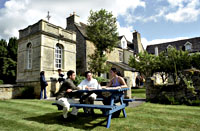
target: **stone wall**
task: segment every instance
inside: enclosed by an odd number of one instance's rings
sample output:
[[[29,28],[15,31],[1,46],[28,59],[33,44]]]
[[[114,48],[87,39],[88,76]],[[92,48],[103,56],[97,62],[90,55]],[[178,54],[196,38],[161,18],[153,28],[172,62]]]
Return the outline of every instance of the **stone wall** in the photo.
[[[0,85],[0,99],[9,99],[20,98],[24,98],[23,93],[25,90],[29,90],[29,91],[25,93],[29,93],[25,96],[28,96],[29,94],[33,96],[30,98],[35,98],[39,99],[40,97],[40,90],[41,92],[40,82],[28,82],[26,83],[21,83],[21,85],[16,85],[6,84]],[[46,87],[46,91],[47,97],[51,97],[55,96],[55,93],[57,93],[59,89],[60,85],[57,81],[56,83],[56,79],[52,78],[50,78],[52,79],[46,82],[48,82],[48,86]],[[32,90],[34,92],[29,92]],[[28,88],[32,88],[33,89],[28,89]]]
[[[154,85],[154,81],[149,78],[146,78],[145,84],[146,90],[146,100],[152,102],[166,103],[170,104],[172,103],[167,103],[171,101],[173,103],[171,104],[182,103],[186,104],[184,102],[189,100],[190,101],[195,100],[199,100],[200,98],[200,77],[196,78],[196,81],[193,81],[194,88],[187,88],[186,85],[185,85],[181,83],[178,85],[171,84],[165,85]]]
[[[4,85],[0,85],[0,97],[1,101],[3,99],[10,99],[15,98],[21,95],[22,89],[23,91],[24,86],[20,86],[8,84],[2,84]]]

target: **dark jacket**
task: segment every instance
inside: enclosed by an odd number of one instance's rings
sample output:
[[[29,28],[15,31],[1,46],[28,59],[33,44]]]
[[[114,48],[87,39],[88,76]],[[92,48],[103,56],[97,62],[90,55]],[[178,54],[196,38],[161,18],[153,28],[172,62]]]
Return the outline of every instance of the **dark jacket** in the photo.
[[[62,82],[66,79],[62,78],[65,76],[63,74],[59,74],[59,77],[58,80],[60,84]]]
[[[73,97],[73,93],[69,92],[65,92],[68,90],[66,89],[79,90],[79,88],[75,86],[72,80],[68,78],[68,80],[67,78],[61,86],[56,96],[56,100],[58,100],[60,98],[64,97],[69,98]]]
[[[44,75],[41,75],[40,78],[40,83],[41,87],[46,87],[48,84],[46,80],[45,79]]]

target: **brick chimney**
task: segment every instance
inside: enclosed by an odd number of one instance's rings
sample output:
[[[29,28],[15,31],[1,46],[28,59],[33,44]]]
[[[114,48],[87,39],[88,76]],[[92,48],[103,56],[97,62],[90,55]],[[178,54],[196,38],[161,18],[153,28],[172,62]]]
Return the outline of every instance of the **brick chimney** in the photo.
[[[80,17],[77,15],[76,14],[74,11],[72,15],[71,13],[70,16],[66,18],[66,29],[70,29],[71,26],[75,26],[73,25],[76,24],[80,25]]]
[[[141,42],[141,38],[140,33],[135,30],[133,33],[133,38],[132,42],[134,45],[134,49],[135,53],[143,52],[144,50],[143,46]]]

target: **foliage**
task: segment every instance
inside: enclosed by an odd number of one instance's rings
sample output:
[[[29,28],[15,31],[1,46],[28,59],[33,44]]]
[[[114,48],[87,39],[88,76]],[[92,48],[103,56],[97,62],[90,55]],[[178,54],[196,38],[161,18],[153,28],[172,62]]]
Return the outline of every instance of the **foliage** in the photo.
[[[99,83],[106,82],[110,81],[108,79],[101,77],[94,77],[94,80],[95,78],[98,82]]]
[[[24,99],[31,99],[35,98],[34,89],[34,87],[30,86],[26,86],[28,87],[24,87],[24,90],[23,88],[21,96],[20,96],[17,98]]]
[[[10,37],[9,42],[7,47],[8,51],[8,57],[15,61],[17,61],[17,38],[15,37],[11,38]]]
[[[3,80],[3,83],[10,84],[15,83],[16,79],[16,75],[17,59],[17,40],[14,36],[14,38],[10,38],[9,41],[8,46],[7,43],[5,40],[1,40],[0,43],[0,67],[1,65],[0,72],[0,79]]]
[[[3,84],[4,83],[3,80],[0,80],[0,84]]]
[[[192,58],[187,51],[177,50],[174,48],[169,48],[165,51],[160,53],[159,56],[154,56],[156,55],[149,54],[146,52],[137,54],[136,56],[130,58],[129,63],[129,65],[137,70],[141,73],[146,77],[151,77],[154,73],[159,72],[160,76],[161,75],[163,82],[164,83],[169,76],[172,76],[173,80],[174,83],[178,83],[177,82],[180,77],[181,73],[184,69],[188,69],[192,67]],[[194,58],[193,63],[194,63],[198,65],[197,63],[199,57],[198,55],[194,55],[193,58]]]
[[[136,55],[137,56],[130,57],[129,61],[129,65],[134,68],[138,71],[143,75],[146,77],[151,77],[155,71],[157,67],[157,64],[155,63],[159,63],[156,61],[158,61],[158,57],[154,56],[156,55],[149,54],[145,51],[143,52],[141,52]]]
[[[100,54],[101,53],[96,53],[97,52],[99,51],[94,51],[96,52],[93,54],[89,56],[90,60],[88,63],[89,65],[89,69],[93,74],[97,76],[98,74],[96,73],[103,73],[108,72],[111,66],[108,64],[106,64],[107,58],[104,53],[101,57]]]
[[[81,81],[85,79],[85,77],[80,75],[77,75],[75,80],[74,83],[77,87],[81,82]]]
[[[7,42],[5,40],[1,39],[0,42],[0,57],[7,57],[7,51],[8,53],[7,48]]]
[[[200,61],[199,63],[200,57],[200,53],[195,53],[191,55],[191,59],[193,59],[191,61],[192,67],[199,69],[200,69]]]
[[[95,74],[99,73],[98,74],[107,72],[109,68],[106,64],[107,59],[105,55],[105,53],[108,53],[112,51],[115,46],[117,46],[118,38],[117,28],[116,19],[111,12],[107,12],[105,9],[101,9],[101,10],[94,12],[91,9],[90,14],[90,15],[88,19],[88,25],[86,29],[86,32],[89,39],[90,40],[94,43],[96,50],[95,48],[95,53],[89,56],[90,60],[89,65],[89,69]]]
[[[15,83],[16,77],[16,65],[17,67],[16,61],[12,60],[11,58],[1,57],[0,58],[0,68],[1,66],[0,73],[0,79],[1,79],[5,82],[3,83],[8,83],[10,84]]]
[[[113,50],[114,49],[112,48],[116,46],[118,41],[118,37],[117,28],[116,19],[111,12],[108,12],[104,9],[102,9],[96,12],[90,11],[90,15],[88,19],[87,33],[88,39],[92,41],[99,52],[101,57],[103,54],[103,52],[109,52]]]
[[[185,69],[191,68],[191,59],[188,52],[187,51],[177,50],[174,48],[168,48],[167,52],[166,53],[166,60],[168,65],[164,68],[166,68],[165,71],[167,73],[168,73],[173,76],[174,82],[175,83],[177,82],[179,77],[180,77],[181,74],[180,73]],[[161,62],[163,62],[162,60]]]
[[[187,88],[187,85],[180,83],[182,84],[165,85],[167,84],[161,85],[154,85],[153,89],[152,90],[151,94],[153,93],[155,95],[154,98],[149,99],[147,100],[153,103],[167,104],[176,105],[180,104],[191,105],[200,105],[200,103],[199,96],[198,96],[195,91],[194,93],[194,89],[190,84]],[[188,94],[189,93],[191,94]]]

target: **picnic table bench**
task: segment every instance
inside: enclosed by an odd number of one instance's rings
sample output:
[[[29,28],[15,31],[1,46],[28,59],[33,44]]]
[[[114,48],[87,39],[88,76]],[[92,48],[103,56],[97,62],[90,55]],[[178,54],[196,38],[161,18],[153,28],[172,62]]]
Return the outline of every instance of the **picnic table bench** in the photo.
[[[108,118],[107,119],[107,128],[111,127],[110,126],[110,125],[112,114],[118,111],[121,111],[122,109],[124,117],[126,117],[125,107],[127,107],[129,102],[131,102],[135,100],[133,99],[124,99],[124,91],[128,90],[130,88],[123,88],[121,89],[104,89],[86,90],[78,90],[77,93],[87,93],[88,95],[88,96],[93,93],[95,93],[100,97],[95,100],[98,101],[103,101],[105,100],[110,102],[110,104],[108,105],[104,105],[88,104],[70,103],[70,107],[85,108],[99,109],[103,109],[105,114]],[[57,105],[58,109],[58,110],[62,110],[63,108],[62,106],[56,103],[52,103],[52,105]],[[106,97],[105,98],[102,94],[102,92],[109,92],[110,94],[110,96]],[[120,102],[120,105],[115,105],[114,102],[116,101]],[[80,96],[80,102],[82,98]]]

